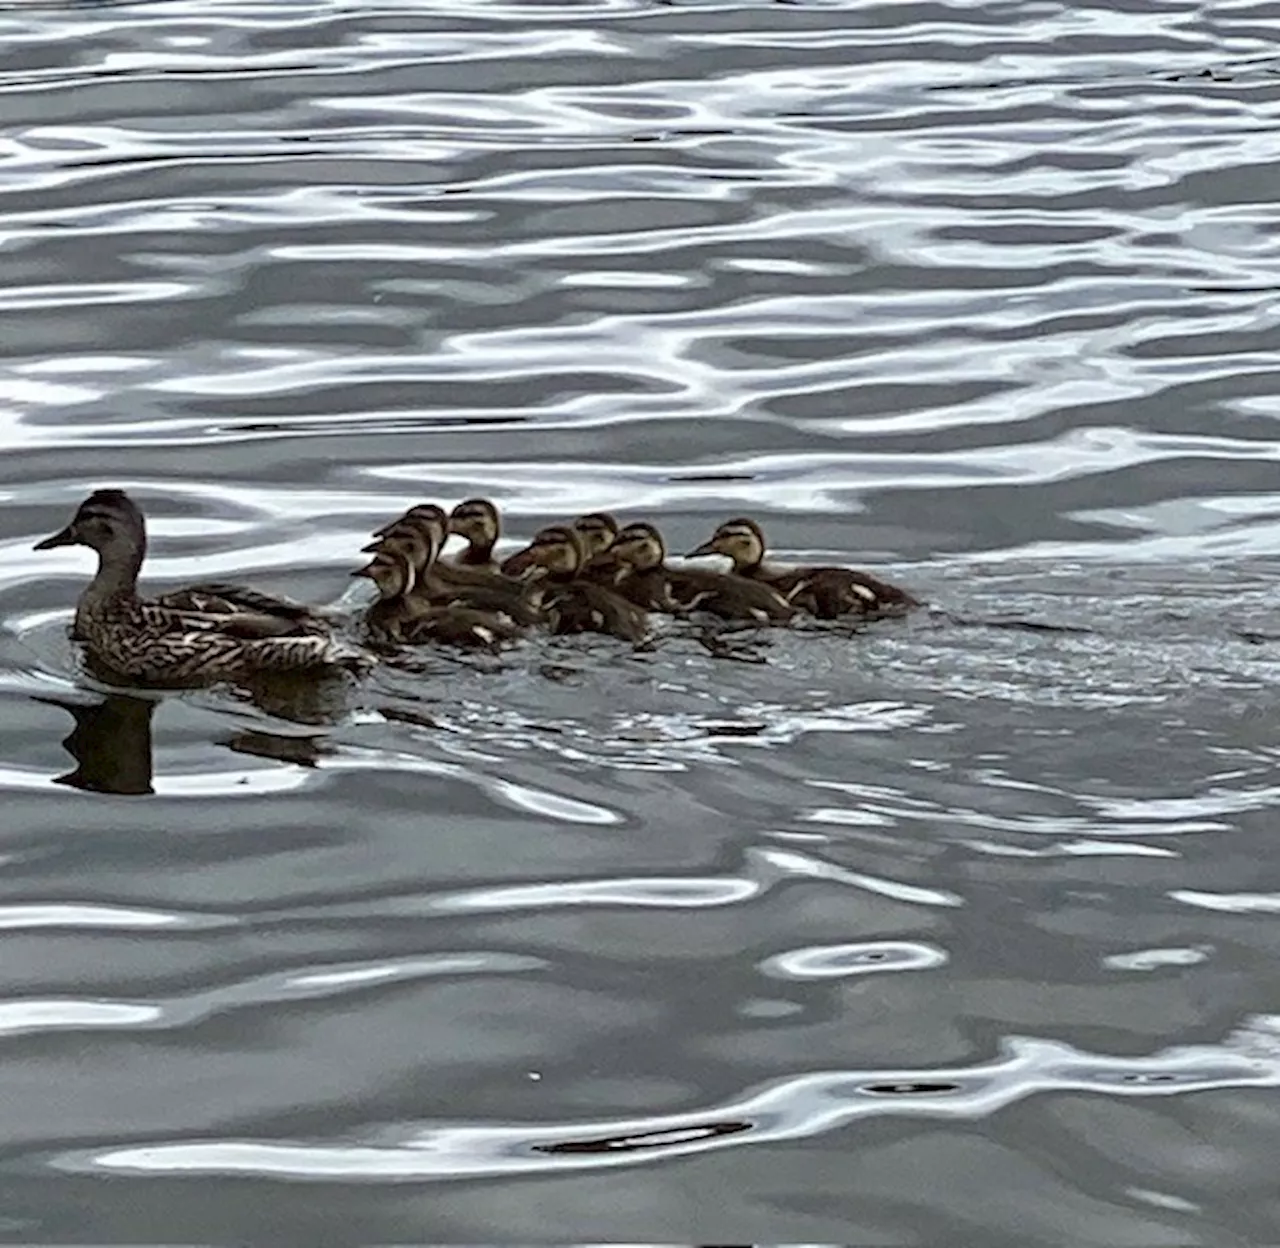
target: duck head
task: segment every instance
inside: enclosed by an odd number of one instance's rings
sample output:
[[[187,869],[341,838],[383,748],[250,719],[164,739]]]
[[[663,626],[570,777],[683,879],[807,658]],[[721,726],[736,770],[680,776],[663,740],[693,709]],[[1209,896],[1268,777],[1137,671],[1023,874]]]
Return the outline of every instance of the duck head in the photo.
[[[368,565],[351,573],[352,577],[365,577],[373,581],[381,599],[385,601],[403,598],[411,593],[417,580],[412,562],[403,552],[384,550],[378,553]]]
[[[143,513],[124,491],[117,489],[97,490],[82,502],[71,522],[62,529],[37,543],[34,548],[40,550],[73,545],[86,546],[98,552],[100,570],[109,569],[118,570],[122,576],[136,578],[146,552],[146,534]]]
[[[362,548],[362,553],[375,553],[383,549],[390,542],[409,548],[420,574],[426,571],[438,555],[447,537],[448,519],[442,508],[432,504],[425,504],[412,509],[398,520],[384,527],[375,539]]]
[[[421,582],[431,570],[437,560],[443,541],[437,526],[431,525],[418,526],[404,525],[393,528],[375,547],[374,555],[385,553],[393,557],[405,559],[415,574],[415,584]]]
[[[454,507],[448,518],[447,530],[449,535],[460,536],[466,540],[470,549],[468,553],[477,561],[486,562],[500,535],[500,517],[496,505],[487,499],[469,499]]]
[[[658,529],[653,525],[645,522],[638,522],[627,525],[618,532],[605,556],[615,565],[636,572],[645,572],[662,566],[666,557],[665,541]]]
[[[584,550],[581,537],[573,527],[565,525],[555,525],[540,530],[525,549],[510,557],[503,565],[504,574],[518,577],[533,572],[559,579],[572,579],[584,564]]]
[[[447,527],[447,520],[442,509],[434,503],[416,504],[396,519],[389,522],[374,532],[372,536],[375,540],[384,536],[399,525],[407,523],[411,524],[428,523],[438,520]]]
[[[609,548],[619,530],[619,526],[615,517],[606,511],[582,515],[576,518],[571,527],[578,533],[587,559],[595,557]]]
[[[689,552],[689,557],[717,554],[726,556],[732,560],[735,572],[758,567],[763,560],[766,548],[763,532],[759,525],[749,518],[742,517],[725,522],[718,527],[710,539]]]

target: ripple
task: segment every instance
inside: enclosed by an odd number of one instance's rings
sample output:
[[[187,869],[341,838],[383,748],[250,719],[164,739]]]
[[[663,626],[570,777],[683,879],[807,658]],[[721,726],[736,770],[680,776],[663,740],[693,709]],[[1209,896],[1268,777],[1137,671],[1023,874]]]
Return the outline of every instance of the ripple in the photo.
[[[94,1030],[112,1028],[132,1029],[154,1024],[162,1014],[157,1007],[135,1003],[67,1000],[41,1000],[0,1003],[0,1036],[68,1030]]]
[[[949,958],[942,950],[912,943],[872,942],[853,944],[801,948],[774,955],[761,963],[761,969],[767,974],[781,978],[799,980],[836,978],[891,971],[931,969],[945,964]]]
[[[59,1154],[49,1162],[58,1169],[114,1173],[249,1175],[286,1180],[365,1182],[421,1181],[616,1166],[786,1139],[809,1138],[873,1117],[977,1120],[1036,1094],[1078,1092],[1127,1097],[1184,1095],[1218,1089],[1277,1086],[1280,1070],[1274,1057],[1235,1051],[1228,1045],[1185,1046],[1142,1058],[1112,1058],[1037,1039],[1010,1038],[1004,1056],[989,1063],[946,1070],[869,1070],[814,1073],[778,1081],[704,1113],[544,1127],[532,1132],[526,1127],[433,1125],[421,1131],[377,1131],[363,1143],[329,1144],[320,1142],[237,1139],[152,1143]],[[593,1149],[563,1147],[588,1135],[598,1139]]]
[[[759,892],[759,885],[747,880],[707,880],[650,878],[546,884],[482,890],[437,900],[435,908],[444,911],[466,911],[489,910],[508,912],[524,909],[589,905],[639,907],[682,908],[731,905],[745,900]]]
[[[960,906],[962,902],[959,896],[951,892],[912,885],[896,880],[881,878],[849,870],[815,855],[792,850],[759,849],[752,852],[759,860],[773,870],[788,876],[819,879],[846,884],[854,888],[912,904],[947,907]]]
[[[46,1000],[0,1001],[0,1037],[59,1031],[99,1031],[188,1027],[205,1018],[233,1010],[264,1006],[275,1007],[291,1001],[326,999],[432,978],[488,974],[509,974],[540,969],[543,965],[538,959],[512,954],[470,952],[364,963],[357,963],[275,973],[227,986],[158,1001]]]
[[[1169,894],[1171,899],[1191,907],[1212,911],[1236,914],[1267,914],[1280,913],[1280,893],[1214,893],[1200,890],[1178,889]]]
[[[236,1175],[330,1183],[357,1238],[385,1243],[425,1232],[562,1242],[588,1222],[606,1239],[939,1241],[1255,1242],[1273,1183],[1267,1097],[1276,1072],[1275,1019],[1255,1015],[1219,1044],[1221,1023],[1271,996],[1271,816],[1276,804],[1277,258],[1270,176],[1280,92],[1273,26],[1258,5],[845,4],[842,0],[378,0],[167,0],[162,4],[0,4],[6,126],[0,141],[1,498],[0,569],[0,909],[8,1210],[27,1235],[65,1223],[32,1161],[86,1176],[103,1238],[133,1243],[162,1222],[186,1242],[252,1239],[242,1207],[145,1178]],[[83,675],[64,629],[89,556],[30,548],[98,485],[134,491],[150,516],[149,587],[232,577],[358,613],[349,573],[368,531],[413,501],[491,495],[504,511],[504,553],[554,518],[597,509],[659,521],[672,551],[689,550],[731,514],[759,516],[778,558],[865,566],[913,588],[931,610],[860,630],[772,630],[735,664],[677,625],[642,655],[604,641],[540,638],[494,658],[417,652],[322,706],[107,690]],[[652,1162],[619,1199],[450,1182],[411,1214],[360,1183],[566,1176]],[[333,1203],[263,1188],[263,1209],[291,1241],[324,1239]],[[702,1154],[716,1209],[687,1198],[676,1162]]]
[[[226,926],[235,920],[214,915],[186,914],[86,903],[0,904],[0,929],[21,930],[52,928],[103,930],[121,929],[142,931],[166,928],[216,928]]]
[[[1205,961],[1210,955],[1211,951],[1201,948],[1168,948],[1143,950],[1109,956],[1102,961],[1105,966],[1119,970],[1147,971],[1170,967],[1191,966]]]

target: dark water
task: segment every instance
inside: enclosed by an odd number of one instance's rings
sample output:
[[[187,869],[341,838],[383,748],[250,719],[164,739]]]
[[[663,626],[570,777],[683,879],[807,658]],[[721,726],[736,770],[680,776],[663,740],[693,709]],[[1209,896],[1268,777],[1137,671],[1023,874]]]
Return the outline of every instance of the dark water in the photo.
[[[1273,10],[1256,3],[819,3],[210,0],[142,5],[4,5],[0,15],[0,488],[4,491],[0,655],[0,1239],[16,1242],[353,1242],[751,1239],[889,1244],[1240,1245],[1280,1235],[1280,974],[1277,745],[1280,345],[1280,57]],[[760,516],[782,552],[879,568],[946,610],[857,635],[776,635],[759,665],[724,661],[678,636],[640,656],[605,641],[534,643],[497,664],[428,654],[302,709],[219,694],[103,700],[62,635],[88,556],[29,549],[98,484],[133,490],[152,517],[151,585],[234,575],[298,595],[337,599],[368,530],[411,501],[492,494],[517,538],[548,518],[600,507],[657,519],[680,550],[743,510]],[[990,620],[1077,626],[1079,633],[988,627]]]

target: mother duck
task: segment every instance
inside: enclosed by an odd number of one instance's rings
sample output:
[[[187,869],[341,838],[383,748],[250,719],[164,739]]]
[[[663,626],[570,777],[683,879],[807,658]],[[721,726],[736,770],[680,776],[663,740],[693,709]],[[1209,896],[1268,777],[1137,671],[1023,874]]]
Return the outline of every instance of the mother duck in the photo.
[[[327,623],[305,606],[241,587],[224,585],[195,586],[153,599],[139,597],[137,583],[147,546],[144,514],[123,490],[103,488],[87,497],[68,526],[35,545],[37,550],[81,544],[98,552],[98,570],[77,603],[74,634],[101,663],[128,679],[157,684],[242,678],[257,674],[364,666],[372,660],[362,652],[332,639]]]

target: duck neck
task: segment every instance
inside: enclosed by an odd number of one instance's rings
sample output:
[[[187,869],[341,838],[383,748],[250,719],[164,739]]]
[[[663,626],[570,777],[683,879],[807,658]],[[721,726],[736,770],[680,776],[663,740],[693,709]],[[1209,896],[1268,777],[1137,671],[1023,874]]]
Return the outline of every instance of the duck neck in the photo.
[[[496,539],[472,539],[459,557],[459,562],[468,566],[485,566],[491,562],[492,554]]]
[[[96,597],[104,597],[121,595],[136,596],[137,583],[145,554],[145,540],[132,548],[124,549],[119,547],[98,551],[98,569],[87,591]]]

